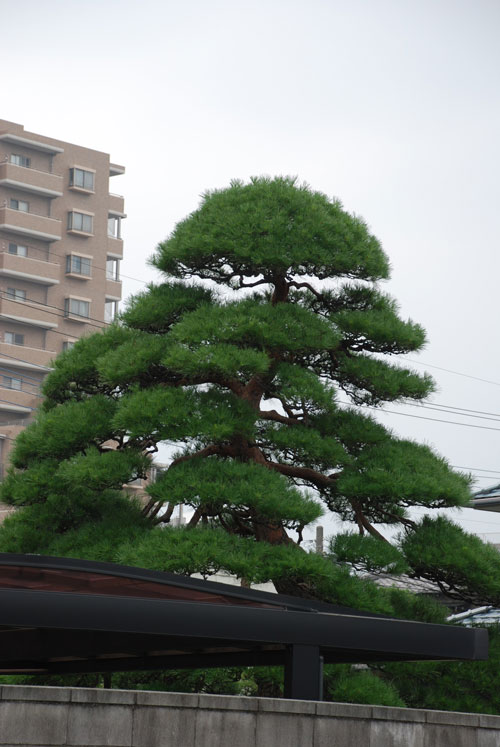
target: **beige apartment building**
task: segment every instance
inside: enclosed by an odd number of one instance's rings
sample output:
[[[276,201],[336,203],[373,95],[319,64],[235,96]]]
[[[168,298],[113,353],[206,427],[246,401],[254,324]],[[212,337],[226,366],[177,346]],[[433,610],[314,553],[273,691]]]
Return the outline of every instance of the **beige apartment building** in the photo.
[[[0,119],[0,478],[5,471],[12,440],[30,420],[40,401],[40,385],[54,358],[82,336],[102,328],[114,318],[121,295],[119,267],[123,254],[121,220],[125,217],[123,197],[109,191],[109,177],[124,174],[124,168],[111,162],[108,154],[26,131],[22,125]]]

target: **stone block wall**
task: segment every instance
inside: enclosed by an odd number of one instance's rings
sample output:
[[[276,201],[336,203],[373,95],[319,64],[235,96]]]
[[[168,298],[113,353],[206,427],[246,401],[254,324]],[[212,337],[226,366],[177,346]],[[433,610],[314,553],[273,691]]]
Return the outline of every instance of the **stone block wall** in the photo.
[[[0,690],[0,746],[5,747],[276,747],[453,747],[498,747],[500,743],[500,716],[288,700],[136,691],[14,686],[2,686]]]

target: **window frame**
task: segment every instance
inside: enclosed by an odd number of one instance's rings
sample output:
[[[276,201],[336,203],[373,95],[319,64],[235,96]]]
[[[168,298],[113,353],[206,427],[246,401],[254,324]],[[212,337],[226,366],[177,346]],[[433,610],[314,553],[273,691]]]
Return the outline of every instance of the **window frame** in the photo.
[[[11,389],[17,391],[22,391],[22,386],[23,380],[19,378],[10,376],[2,375],[2,385],[4,388]],[[13,382],[16,382],[20,385],[12,386]]]
[[[74,166],[69,169],[69,187],[72,189],[84,192],[91,193],[95,193],[95,170],[89,169],[78,166]],[[81,184],[78,184],[76,178],[78,172],[82,175]],[[87,177],[91,182],[91,187],[85,184]]]
[[[9,157],[9,163],[13,165],[20,166],[26,168],[31,168],[31,158],[22,154],[11,153]]]
[[[28,255],[28,246],[26,245],[21,245],[17,244],[14,242],[9,242],[8,249],[8,254],[15,256],[27,257]],[[20,248],[24,250],[24,253],[18,251]],[[12,247],[15,247],[16,251],[11,251]]]
[[[11,287],[7,287],[6,296],[7,300],[22,301],[27,301],[26,294],[26,290],[18,288]]]
[[[11,332],[12,331],[4,331],[4,339],[3,341],[7,344],[11,344],[20,346],[24,346],[24,342],[25,338],[24,334]],[[13,340],[8,340],[6,336],[11,336]],[[21,338],[22,342],[16,341],[16,338]]]
[[[64,313],[65,317],[70,318],[77,318],[80,320],[90,319],[90,307],[91,301],[86,299],[82,299],[74,296],[69,296],[64,299]],[[73,303],[77,303],[79,307],[81,303],[82,304],[86,304],[87,308],[87,314],[81,314],[80,311],[75,311],[71,308]]]
[[[121,216],[115,215],[108,215],[107,224],[107,233],[108,237],[116,239],[121,240],[121,220],[122,220]],[[114,229],[110,230],[111,223],[113,223]]]
[[[104,323],[110,324],[116,319],[118,312],[118,300],[114,298],[109,298],[105,297],[104,314]],[[113,311],[111,315],[108,315],[107,311],[108,305],[112,305]]]
[[[106,259],[106,279],[115,282],[120,282],[120,260],[117,258],[108,256]],[[109,266],[110,263],[113,263],[114,271],[110,271]]]
[[[88,255],[84,255],[72,252],[72,253],[66,255],[66,274],[76,276],[83,279],[91,279],[92,275],[92,257]],[[88,262],[88,273],[82,271],[82,266]],[[80,269],[77,269],[73,264],[80,265]]]
[[[67,230],[74,233],[89,235],[93,235],[93,226],[94,214],[75,210],[69,210],[68,213],[68,217]],[[75,227],[75,218],[77,215],[81,220],[81,228]],[[90,230],[87,230],[84,226],[84,219],[88,219],[90,222]]]
[[[16,210],[20,212],[30,213],[29,212],[29,203],[28,201],[16,198],[10,198],[10,209]],[[26,209],[24,209],[19,205],[26,205]]]

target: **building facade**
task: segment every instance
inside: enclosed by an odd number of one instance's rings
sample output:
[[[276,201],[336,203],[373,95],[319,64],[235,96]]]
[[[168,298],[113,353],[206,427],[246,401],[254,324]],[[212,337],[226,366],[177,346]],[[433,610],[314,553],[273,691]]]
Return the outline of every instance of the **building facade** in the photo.
[[[5,472],[13,439],[31,419],[40,402],[40,385],[51,366],[51,361],[80,337],[103,328],[114,318],[121,295],[119,267],[123,254],[121,220],[125,217],[123,197],[109,192],[109,178],[124,173],[124,168],[111,162],[108,154],[26,131],[22,125],[0,119],[0,479]]]

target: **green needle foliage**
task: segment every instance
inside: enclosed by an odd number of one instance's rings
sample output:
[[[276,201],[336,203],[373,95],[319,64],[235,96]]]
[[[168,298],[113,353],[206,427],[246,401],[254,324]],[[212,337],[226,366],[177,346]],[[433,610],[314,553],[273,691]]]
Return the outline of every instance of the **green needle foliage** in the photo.
[[[379,242],[360,218],[346,212],[340,203],[289,178],[257,178],[205,194],[198,209],[175,227],[170,236],[158,246],[151,263],[166,276],[130,301],[118,324],[83,339],[57,359],[44,385],[44,403],[34,423],[19,436],[13,450],[11,472],[3,483],[0,498],[18,509],[0,528],[0,549],[95,558],[206,576],[223,570],[249,582],[273,581],[279,591],[422,620],[444,621],[445,611],[403,592],[379,587],[359,577],[353,570],[385,570],[433,580],[461,599],[497,600],[497,564],[484,546],[444,522],[413,524],[406,511],[413,505],[431,509],[468,504],[469,478],[455,472],[427,447],[397,438],[359,407],[423,399],[433,391],[433,382],[388,357],[418,351],[426,342],[422,327],[399,317],[396,303],[378,288],[389,276],[389,264]],[[328,511],[357,524],[359,535],[338,538],[325,556],[309,554],[301,547],[303,529]],[[401,702],[389,683],[378,684],[376,675],[342,670],[330,679],[329,689],[338,698],[365,690],[369,702]],[[146,502],[140,505],[129,499],[122,486],[145,474],[160,442],[169,445],[173,454],[165,474],[149,488]],[[186,528],[171,527],[174,506],[182,503],[193,509]],[[377,525],[394,524],[404,530],[401,540],[391,547]],[[243,687],[255,688],[251,675]]]

